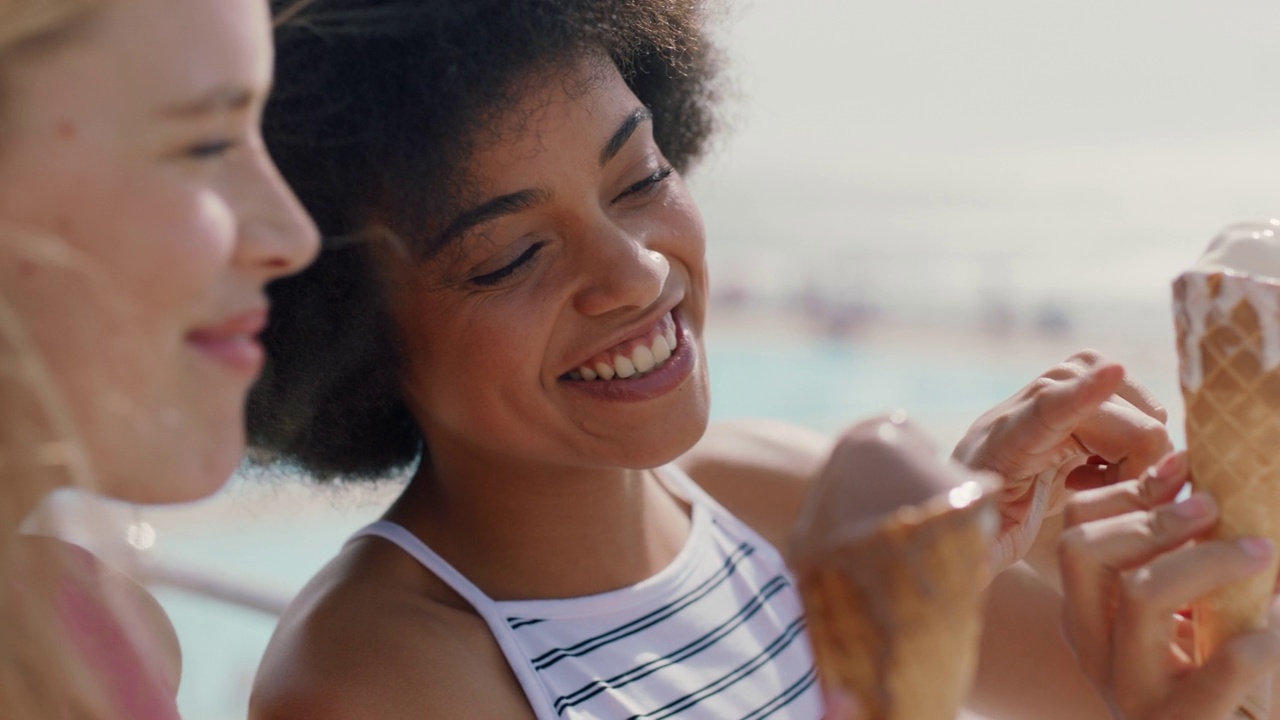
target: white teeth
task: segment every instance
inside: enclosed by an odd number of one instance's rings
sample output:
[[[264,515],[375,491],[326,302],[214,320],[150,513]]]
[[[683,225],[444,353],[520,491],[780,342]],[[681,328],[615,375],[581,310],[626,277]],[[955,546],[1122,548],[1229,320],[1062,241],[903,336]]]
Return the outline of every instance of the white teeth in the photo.
[[[671,355],[671,348],[664,336],[660,336],[654,339],[652,347],[652,353],[655,363],[661,363],[668,359]]]
[[[629,355],[617,354],[613,356],[612,361],[599,361],[591,365],[583,365],[567,374],[570,379],[587,381],[600,380],[626,379],[647,373],[663,365],[674,353],[678,346],[677,334],[674,326],[670,326],[651,340],[648,345],[636,345]]]
[[[595,370],[599,378],[607,381],[613,379],[616,373],[615,372],[614,367],[604,361],[596,363]]]
[[[633,350],[631,358],[637,372],[642,373],[647,372],[653,368],[655,364],[655,357],[649,347],[641,345],[637,347]]]
[[[635,366],[630,359],[621,355],[614,356],[613,364],[616,371],[616,376],[623,379],[633,376],[636,372]]]

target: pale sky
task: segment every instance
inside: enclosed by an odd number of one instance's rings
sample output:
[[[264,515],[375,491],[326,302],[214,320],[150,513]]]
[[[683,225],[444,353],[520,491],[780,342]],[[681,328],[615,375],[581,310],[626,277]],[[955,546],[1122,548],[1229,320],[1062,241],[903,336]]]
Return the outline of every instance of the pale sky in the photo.
[[[1137,0],[1054,2],[902,0],[756,0],[732,5],[724,27],[739,95],[733,110],[733,128],[718,153],[691,178],[710,227],[713,273],[784,287],[811,278],[892,301],[928,295],[948,306],[994,289],[1026,302],[1094,300],[1163,308],[1169,279],[1191,262],[1219,227],[1233,221],[1280,216],[1280,57],[1272,35],[1280,25],[1280,2],[1257,0],[1206,2]]]

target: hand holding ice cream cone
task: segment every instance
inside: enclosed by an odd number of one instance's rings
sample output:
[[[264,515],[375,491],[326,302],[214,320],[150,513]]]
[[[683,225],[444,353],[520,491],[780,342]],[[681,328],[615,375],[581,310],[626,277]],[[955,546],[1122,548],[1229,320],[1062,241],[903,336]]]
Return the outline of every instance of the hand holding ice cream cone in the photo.
[[[1264,690],[1280,666],[1280,633],[1270,629],[1242,634],[1223,644],[1207,662],[1198,667],[1194,659],[1194,626],[1183,610],[1199,599],[1264,570],[1276,554],[1271,542],[1256,538],[1194,542],[1219,520],[1219,508],[1210,495],[1199,493],[1174,502],[1188,478],[1186,456],[1176,453],[1137,480],[1077,494],[1066,506],[1061,562],[1065,595],[1064,634],[1074,649],[1083,672],[1098,689],[1116,720],[1268,720]]]

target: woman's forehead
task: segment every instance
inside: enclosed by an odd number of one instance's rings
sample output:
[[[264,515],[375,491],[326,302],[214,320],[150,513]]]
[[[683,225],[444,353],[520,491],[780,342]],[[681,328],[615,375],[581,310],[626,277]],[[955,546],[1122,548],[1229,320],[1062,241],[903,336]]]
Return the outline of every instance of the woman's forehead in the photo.
[[[77,33],[58,54],[64,60],[53,59],[46,72],[62,74],[57,81],[72,85],[78,76],[110,93],[105,96],[144,112],[160,112],[168,108],[191,103],[223,88],[232,87],[263,92],[270,86],[272,55],[268,8],[263,0],[106,0],[97,7],[83,33]]]
[[[495,116],[495,121],[479,131],[468,165],[469,174],[482,185],[523,166],[539,163],[550,157],[581,154],[599,156],[621,124],[644,107],[612,63],[601,63],[594,57],[527,75],[517,100]]]

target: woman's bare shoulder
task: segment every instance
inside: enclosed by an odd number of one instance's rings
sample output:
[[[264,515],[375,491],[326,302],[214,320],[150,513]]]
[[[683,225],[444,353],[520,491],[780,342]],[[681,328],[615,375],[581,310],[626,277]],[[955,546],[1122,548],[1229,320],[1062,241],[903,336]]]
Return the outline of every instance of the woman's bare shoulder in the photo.
[[[713,423],[700,442],[677,462],[693,479],[719,502],[771,542],[781,546],[799,510],[811,481],[829,457],[834,438],[800,426],[774,420],[760,419],[742,419]]]
[[[524,696],[484,621],[448,588],[395,548],[378,539],[363,539],[348,546],[299,593],[282,619],[270,643],[255,680],[250,709],[250,720],[354,720],[358,718],[484,717],[523,718],[532,716]]]
[[[21,535],[16,549],[27,567],[41,571],[57,573],[65,580],[74,579],[75,586],[87,593],[102,607],[111,607],[126,613],[116,619],[129,624],[125,628],[135,637],[145,636],[147,645],[157,654],[146,658],[153,668],[161,673],[169,687],[176,689],[179,685],[182,668],[182,657],[178,637],[171,621],[161,604],[143,585],[132,577],[105,563],[90,551],[80,546],[57,538],[35,535]]]

